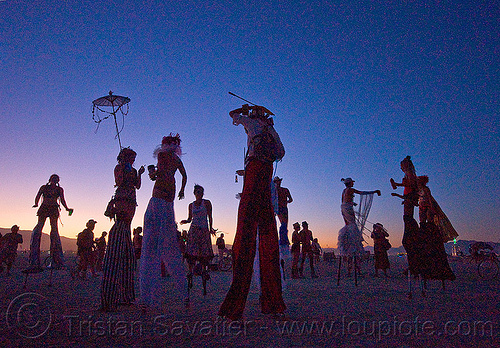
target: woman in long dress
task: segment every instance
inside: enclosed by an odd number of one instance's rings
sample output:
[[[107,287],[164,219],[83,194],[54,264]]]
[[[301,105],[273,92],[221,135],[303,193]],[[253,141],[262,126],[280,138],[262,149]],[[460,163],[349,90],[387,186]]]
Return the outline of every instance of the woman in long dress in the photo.
[[[417,180],[419,191],[419,209],[420,227],[421,235],[425,236],[425,245],[424,252],[422,256],[423,270],[423,274],[424,279],[448,280],[454,280],[455,276],[449,264],[443,243],[447,242],[448,232],[442,229],[439,220],[438,210],[446,217],[435,201],[427,184],[428,180],[428,176],[418,176]],[[453,232],[456,233],[451,224],[450,225]]]
[[[161,265],[165,264],[165,269],[172,276],[175,285],[184,299],[185,306],[189,308],[189,298],[183,259],[179,245],[177,228],[174,211],[174,202],[176,191],[175,174],[178,170],[182,177],[181,187],[178,193],[178,199],[184,199],[184,191],[187,181],[187,174],[181,159],[182,150],[180,145],[181,141],[179,134],[172,134],[163,137],[161,145],[154,151],[154,156],[157,160],[157,166],[148,166],[149,176],[151,180],[155,181],[153,191],[144,216],[143,239],[140,268],[139,272],[141,301],[144,311],[149,307],[160,305],[162,288],[161,277]]]
[[[355,271],[359,271],[358,259],[363,255],[364,251],[362,243],[363,241],[362,233],[357,226],[354,210],[355,203],[354,202],[354,194],[373,194],[375,193],[380,196],[380,190],[370,191],[359,191],[353,188],[354,182],[353,178],[341,179],[347,187],[343,190],[342,197],[341,212],[345,222],[345,226],[339,231],[338,241],[338,245],[340,256],[347,260],[348,264],[348,275],[350,276],[353,265],[354,262]]]
[[[210,260],[214,257],[210,235],[216,235],[213,229],[212,206],[211,201],[203,199],[204,189],[201,185],[195,185],[194,189],[195,201],[189,204],[188,211],[188,219],[180,221],[180,225],[190,223],[191,225],[187,236],[186,255],[189,267],[188,280],[188,286],[191,287],[194,267],[197,261],[201,264],[203,270],[202,277],[208,278],[208,267]]]
[[[106,311],[115,311],[118,305],[130,305],[135,301],[134,280],[135,260],[134,251],[131,238],[131,223],[135,213],[136,207],[136,189],[141,188],[141,176],[145,170],[142,165],[138,171],[132,167],[136,157],[136,152],[129,148],[124,148],[120,152],[117,158],[118,162],[114,170],[115,183],[116,189],[114,199],[114,206],[115,222],[109,233],[108,243],[104,259],[102,284],[101,291],[101,310]]]
[[[374,248],[375,270],[375,277],[378,277],[378,270],[381,269],[383,270],[385,276],[387,276],[387,269],[390,268],[390,263],[388,257],[387,251],[392,247],[387,239],[390,236],[381,223],[377,223],[373,225],[373,230],[370,237],[374,240]]]

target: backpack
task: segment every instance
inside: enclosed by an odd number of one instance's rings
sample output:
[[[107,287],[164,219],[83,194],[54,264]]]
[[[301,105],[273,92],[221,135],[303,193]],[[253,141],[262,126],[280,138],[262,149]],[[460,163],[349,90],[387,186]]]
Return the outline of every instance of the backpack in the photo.
[[[251,140],[251,142],[254,146],[254,156],[259,159],[265,162],[270,162],[270,163],[281,160],[285,154],[285,150],[280,140],[275,138],[270,131],[271,128],[274,129],[271,125],[266,126],[261,133],[255,136]]]
[[[77,237],[77,245],[78,247],[87,249],[92,248],[93,244],[93,242],[92,235],[91,235],[85,230],[81,232],[80,232]]]

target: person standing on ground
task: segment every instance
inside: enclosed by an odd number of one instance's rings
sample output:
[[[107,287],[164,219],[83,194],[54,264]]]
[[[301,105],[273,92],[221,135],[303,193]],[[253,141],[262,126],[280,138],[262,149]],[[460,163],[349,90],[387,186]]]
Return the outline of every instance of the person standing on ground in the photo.
[[[17,251],[18,245],[23,243],[22,235],[18,233],[19,228],[16,224],[11,227],[11,232],[0,238],[0,273],[3,272],[3,263],[6,263],[7,269],[7,275],[10,275],[10,271],[15,260],[17,255]]]
[[[314,256],[315,262],[316,263],[320,262],[322,253],[322,249],[318,241],[318,238],[314,238],[311,244],[312,250]]]
[[[305,220],[302,223],[302,229],[300,232],[302,247],[301,263],[299,269],[299,275],[302,279],[304,277],[303,270],[306,257],[309,259],[310,270],[311,272],[311,278],[317,278],[318,276],[315,271],[314,266],[314,257],[311,243],[313,239],[312,231],[308,229],[308,224]]]
[[[143,237],[141,234],[143,230],[141,226],[137,226],[133,231],[133,242],[135,259],[138,260],[141,258],[141,254],[142,248]]]
[[[223,233],[221,233],[219,237],[218,237],[216,241],[216,245],[218,249],[219,260],[223,260],[222,259],[226,250],[226,246]]]
[[[296,222],[293,224],[292,241],[291,251],[292,257],[292,271],[291,275],[292,279],[296,279],[300,277],[299,272],[298,265],[300,257],[301,249],[300,223]]]
[[[94,235],[93,231],[95,227],[96,221],[91,218],[86,224],[86,228],[78,234],[77,239],[77,253],[80,258],[78,270],[78,274],[80,278],[85,279],[87,274],[87,269],[90,268],[91,273],[92,277],[95,277],[95,273],[94,242]]]
[[[387,251],[392,247],[388,240],[389,235],[381,223],[375,223],[373,226],[373,230],[370,237],[374,240],[374,255],[375,263],[374,261],[375,271],[375,277],[378,277],[378,272],[380,268],[383,271],[385,276],[387,277],[387,271],[390,267],[390,263],[388,257]]]
[[[95,243],[97,252],[96,269],[96,271],[101,272],[102,272],[103,268],[103,264],[106,247],[106,240],[107,232],[103,231],[101,235],[101,237],[95,239]]]

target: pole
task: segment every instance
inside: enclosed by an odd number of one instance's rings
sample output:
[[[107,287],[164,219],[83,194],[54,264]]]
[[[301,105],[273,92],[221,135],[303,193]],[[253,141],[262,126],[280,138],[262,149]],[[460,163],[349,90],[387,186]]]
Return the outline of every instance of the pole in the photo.
[[[122,148],[121,141],[119,133],[119,130],[117,125],[116,114],[117,108],[116,112],[112,101],[112,104],[113,112],[112,112],[114,120],[116,132],[116,137],[117,137],[119,142],[120,150],[120,152]]]
[[[340,279],[341,268],[342,256],[339,256],[339,263],[337,277],[337,286],[339,285]]]
[[[229,94],[238,98],[249,103],[253,105],[257,105],[253,103],[235,94],[231,92],[228,92]]]

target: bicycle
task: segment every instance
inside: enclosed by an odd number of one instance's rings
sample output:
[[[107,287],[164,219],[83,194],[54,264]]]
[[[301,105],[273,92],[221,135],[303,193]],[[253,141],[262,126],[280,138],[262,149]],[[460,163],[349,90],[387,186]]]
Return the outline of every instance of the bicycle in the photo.
[[[222,254],[222,258],[218,255],[214,258],[216,261],[217,269],[220,271],[230,271],[232,268],[232,250],[230,249],[224,249],[224,250]]]
[[[500,263],[498,257],[494,252],[490,251],[491,252],[486,252],[479,254],[477,262],[477,271],[480,277],[485,280],[492,280],[497,278],[499,274],[500,269],[499,264]]]
[[[459,256],[459,260],[466,264],[474,266],[477,272],[481,279],[486,280],[491,280],[495,279],[499,276],[500,272],[500,262],[497,254],[490,250],[480,250],[468,255],[463,254]]]

